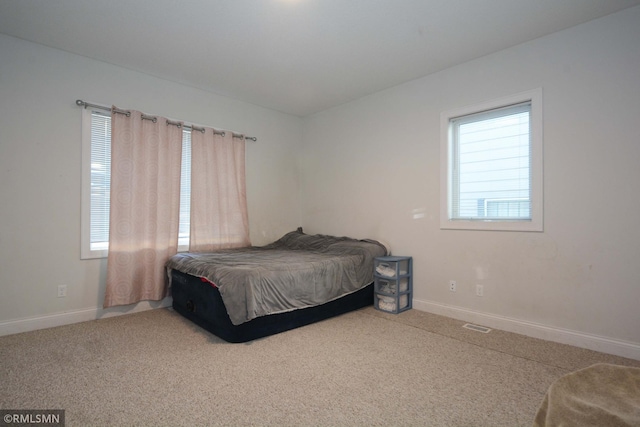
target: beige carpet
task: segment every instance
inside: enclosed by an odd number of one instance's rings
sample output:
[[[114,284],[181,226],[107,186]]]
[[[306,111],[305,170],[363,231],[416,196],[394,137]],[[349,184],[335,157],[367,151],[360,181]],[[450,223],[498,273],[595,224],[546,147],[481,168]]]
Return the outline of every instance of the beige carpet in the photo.
[[[489,335],[462,329],[463,322],[413,310],[395,316],[366,308],[342,316],[245,344],[227,344],[168,309],[163,309],[8,336],[0,338],[0,409],[66,409],[66,426],[484,426],[530,426],[545,393],[552,382],[568,372],[600,362],[640,366],[640,362],[494,330]]]

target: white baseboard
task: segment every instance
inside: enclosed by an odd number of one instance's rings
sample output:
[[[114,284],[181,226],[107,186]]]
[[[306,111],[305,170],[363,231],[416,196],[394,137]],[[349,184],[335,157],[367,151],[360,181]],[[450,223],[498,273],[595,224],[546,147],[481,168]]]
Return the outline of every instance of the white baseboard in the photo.
[[[493,328],[537,338],[633,359],[640,360],[640,344],[545,325],[467,309],[435,302],[414,299],[412,303],[414,309],[445,316]],[[0,336],[8,335],[87,321],[111,317],[171,306],[172,299],[168,297],[158,302],[152,302],[144,301],[132,306],[116,307],[108,309],[96,308],[83,309],[0,322]]]
[[[429,312],[488,327],[516,333],[532,337],[574,346],[632,359],[640,360],[640,343],[629,342],[575,331],[497,315],[475,311],[460,307],[448,305],[431,301],[419,300],[414,299],[412,303],[414,309]]]
[[[103,309],[98,307],[68,311],[46,315],[12,320],[0,322],[0,336],[2,336],[48,328],[99,319],[134,313],[159,308],[169,307],[172,303],[172,298],[168,297],[160,301],[155,302],[143,301],[134,305]]]

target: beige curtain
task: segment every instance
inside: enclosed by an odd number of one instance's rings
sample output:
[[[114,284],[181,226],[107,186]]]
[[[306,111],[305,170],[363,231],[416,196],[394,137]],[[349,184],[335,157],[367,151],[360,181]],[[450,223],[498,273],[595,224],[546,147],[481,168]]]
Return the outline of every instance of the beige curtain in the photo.
[[[244,247],[250,245],[246,193],[245,168],[245,140],[234,136],[230,131],[223,134],[211,128],[204,128],[204,132],[194,130],[191,135],[192,152],[191,165],[191,207],[190,230],[190,251],[195,252],[211,251],[217,249]]]
[[[167,294],[164,264],[168,258],[177,252],[179,217],[179,201],[182,143],[182,127],[168,124],[165,118],[150,118],[137,111],[131,111],[129,116],[117,112],[112,112],[112,134],[110,216],[110,228],[106,286],[104,307],[132,304],[144,300],[162,300]]]

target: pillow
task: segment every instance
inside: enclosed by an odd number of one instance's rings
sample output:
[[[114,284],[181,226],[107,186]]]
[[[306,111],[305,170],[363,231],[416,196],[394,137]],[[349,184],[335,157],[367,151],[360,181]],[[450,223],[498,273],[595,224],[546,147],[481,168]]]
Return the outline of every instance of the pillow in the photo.
[[[391,250],[391,246],[386,242],[379,239],[374,239],[383,246],[385,247],[386,251],[386,256],[390,256],[392,254]]]

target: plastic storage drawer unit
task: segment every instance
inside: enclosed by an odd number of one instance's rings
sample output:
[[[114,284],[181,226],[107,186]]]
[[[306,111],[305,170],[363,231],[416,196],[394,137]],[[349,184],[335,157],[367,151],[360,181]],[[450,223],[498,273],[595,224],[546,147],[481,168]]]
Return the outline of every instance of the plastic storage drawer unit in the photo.
[[[412,257],[400,256],[375,257],[374,264],[374,304],[375,308],[382,311],[396,314],[408,310],[412,308]]]

